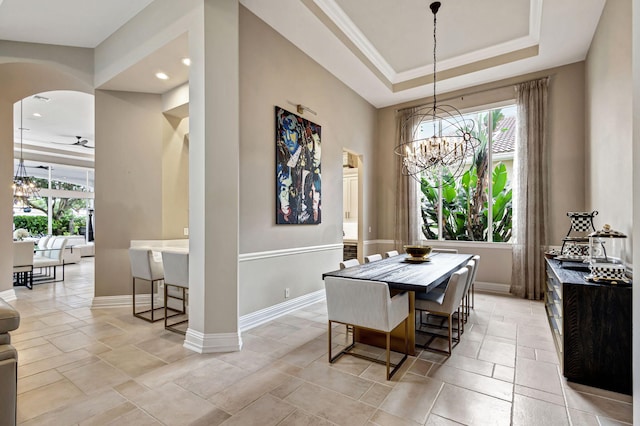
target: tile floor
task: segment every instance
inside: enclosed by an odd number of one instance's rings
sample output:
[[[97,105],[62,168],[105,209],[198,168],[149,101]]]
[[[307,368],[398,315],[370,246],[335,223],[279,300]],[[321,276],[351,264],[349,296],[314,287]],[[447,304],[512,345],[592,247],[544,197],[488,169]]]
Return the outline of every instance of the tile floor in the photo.
[[[17,287],[15,305],[22,315],[21,326],[11,337],[19,352],[18,419],[21,425],[349,425],[619,425],[632,423],[631,397],[565,382],[561,374],[542,303],[489,294],[476,294],[476,305],[461,341],[450,358],[423,351],[416,357],[410,357],[391,382],[384,381],[384,366],[351,357],[342,357],[336,364],[328,365],[326,350],[326,306],[321,302],[241,334],[244,344],[242,352],[200,355],[182,348],[182,336],[164,330],[160,323],[152,324],[133,318],[129,308],[90,309],[93,292],[93,260],[85,257],[81,264],[68,267],[65,282],[35,286],[33,291]],[[364,347],[368,351],[380,354],[376,349]]]

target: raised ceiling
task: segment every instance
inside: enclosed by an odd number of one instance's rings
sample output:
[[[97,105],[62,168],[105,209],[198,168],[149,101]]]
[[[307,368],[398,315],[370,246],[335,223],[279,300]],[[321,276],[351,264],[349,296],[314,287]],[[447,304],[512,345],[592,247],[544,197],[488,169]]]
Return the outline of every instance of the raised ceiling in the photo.
[[[374,106],[383,107],[432,95],[433,16],[429,8],[430,0],[239,0],[242,4]],[[606,0],[443,0],[437,16],[438,93],[446,92],[584,60]],[[0,39],[95,48],[153,0],[0,0]],[[189,55],[186,36],[182,36],[137,63],[100,87],[108,89],[162,93],[188,80],[188,70],[177,61]],[[91,134],[71,127],[55,130],[55,135]],[[160,82],[152,75],[163,70],[172,76],[171,82]]]

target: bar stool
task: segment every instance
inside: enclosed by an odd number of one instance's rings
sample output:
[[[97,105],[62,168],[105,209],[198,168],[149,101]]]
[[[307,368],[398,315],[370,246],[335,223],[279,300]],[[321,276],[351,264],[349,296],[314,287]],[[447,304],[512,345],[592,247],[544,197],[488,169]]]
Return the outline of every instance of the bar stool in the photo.
[[[164,325],[165,329],[182,334],[187,332],[175,327],[181,324],[188,323],[187,302],[187,294],[189,286],[189,254],[182,252],[163,251],[162,255],[164,270],[164,298],[165,314]],[[182,305],[181,310],[175,309],[169,306],[169,299],[180,301]],[[169,324],[168,319],[177,316],[182,316],[187,315],[187,317],[175,322]],[[176,288],[178,294],[169,291],[170,287]],[[168,315],[168,310],[174,311],[172,315]]]
[[[152,251],[147,248],[130,248],[129,253],[131,268],[133,291],[132,295],[133,299],[133,315],[146,321],[151,322],[156,322],[164,317],[155,315],[155,311],[159,309],[163,310],[163,307],[154,308],[154,300],[155,296],[154,289],[156,283],[164,280],[164,272],[162,262],[155,260]],[[150,309],[136,312],[136,280],[139,279],[150,282]],[[150,313],[148,317],[142,314]]]

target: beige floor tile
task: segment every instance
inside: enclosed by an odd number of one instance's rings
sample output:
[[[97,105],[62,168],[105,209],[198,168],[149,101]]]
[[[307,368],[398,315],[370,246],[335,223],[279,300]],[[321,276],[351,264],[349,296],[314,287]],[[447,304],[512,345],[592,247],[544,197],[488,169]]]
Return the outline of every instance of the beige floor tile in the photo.
[[[509,367],[515,367],[516,349],[516,345],[514,344],[495,341],[485,339],[478,355],[478,359],[492,363],[503,365]]]
[[[214,395],[209,399],[215,406],[231,414],[235,414],[270,391],[287,382],[290,377],[276,370],[266,369],[247,376]]]
[[[133,411],[137,410],[137,407],[133,404],[127,401],[110,409],[106,409],[100,413],[83,420],[79,422],[79,426],[99,426],[107,424],[119,419]]]
[[[512,424],[515,426],[537,426],[541,425],[550,426],[566,426],[570,425],[565,406],[558,405],[517,394],[515,394],[513,404],[513,419]]]
[[[170,363],[196,354],[181,345],[184,341],[184,336],[179,334],[168,331],[156,338],[141,341],[135,344],[136,347],[168,363]]]
[[[279,424],[284,419],[295,411],[295,407],[281,400],[270,395],[265,395],[254,402],[239,413],[225,421],[222,425],[229,426],[235,425],[242,426],[256,424],[267,426]]]
[[[287,380],[280,385],[270,391],[269,393],[274,396],[278,398],[283,399],[287,397],[290,393],[294,391],[305,383],[304,381],[298,378],[294,377],[288,377]]]
[[[367,425],[392,426],[418,426],[422,424],[412,420],[396,416],[393,415],[382,410],[377,410],[371,418]]]
[[[247,333],[242,333],[243,349],[247,349],[257,353],[264,354],[274,358],[279,358],[288,353],[295,347],[284,344],[276,340]]]
[[[430,414],[425,425],[426,426],[456,426],[462,424],[445,418],[434,414]]]
[[[515,340],[516,336],[517,324],[510,322],[491,321],[487,327],[486,334],[492,336],[505,338]]]
[[[428,413],[443,385],[441,381],[427,377],[423,377],[410,374],[404,376],[402,381],[396,384],[382,404],[380,405],[380,409],[393,415],[411,420],[423,424],[426,420]]]
[[[296,376],[306,381],[335,391],[341,393],[354,399],[358,399],[371,388],[373,382],[341,371],[331,366],[333,365],[323,361],[314,363],[303,369]],[[354,358],[349,355],[342,358]],[[336,362],[340,363],[341,359]]]
[[[410,367],[408,371],[414,374],[422,376],[426,376],[432,367],[434,362],[427,361],[419,358],[416,358]]]
[[[56,382],[65,379],[56,369],[51,369],[23,378],[18,381],[17,388],[17,393],[19,394],[33,390]]]
[[[17,342],[16,343],[13,339],[11,343],[18,351],[20,351],[33,347],[42,345],[47,343],[48,341],[45,339],[41,337],[37,337],[29,340],[25,340]],[[12,335],[13,337],[13,332]]]
[[[536,360],[555,364],[559,364],[558,356],[556,351],[548,351],[541,349],[537,349],[535,350],[536,356]]]
[[[33,362],[27,365],[18,367],[18,378],[26,377],[35,374],[54,368],[58,368],[63,366],[83,359],[93,357],[90,353],[82,349],[75,351],[61,354],[38,361]]]
[[[378,383],[374,383],[372,387],[360,398],[360,401],[366,403],[375,407],[379,407],[388,396],[391,391],[393,387],[385,385]]]
[[[556,394],[562,394],[562,388],[559,376],[558,365],[521,358],[518,362],[516,366],[515,382],[516,384]]]
[[[432,413],[451,420],[464,424],[475,425],[510,425],[511,403],[497,398],[448,384],[445,384],[432,409]]]
[[[631,423],[633,419],[632,412],[632,404],[611,399],[587,393],[576,391],[566,386],[565,389],[567,407],[583,411],[622,422]]]
[[[20,351],[18,361],[20,366],[24,366],[36,361],[40,361],[63,353],[53,345],[49,343],[44,344]]]
[[[482,375],[491,376],[494,369],[494,363],[459,355],[456,351],[453,352],[455,353],[441,363],[448,367],[452,367]]]
[[[514,381],[515,369],[510,367],[507,367],[502,365],[496,364],[493,373],[492,377],[496,379],[505,381],[511,383]]]
[[[304,412],[300,410],[296,410],[281,422],[277,426],[298,426],[302,425],[309,426],[330,426],[334,424],[319,417]]]
[[[129,380],[113,387],[113,389],[119,393],[126,398],[131,399],[149,391],[150,389],[142,385],[135,380]]]
[[[569,414],[573,425],[586,426],[601,426],[599,422],[597,417],[593,414],[573,409],[569,409]]]
[[[66,378],[85,393],[89,394],[101,392],[104,388],[111,388],[128,381],[129,377],[121,371],[102,361],[99,361],[94,363],[82,366],[72,370],[69,370],[63,373]]]
[[[141,395],[132,397],[132,401],[139,407],[164,424],[169,425],[185,425],[197,420],[217,409],[214,405],[192,393],[172,383],[167,383],[156,390],[152,390]]]
[[[216,426],[221,424],[225,421],[231,417],[231,415],[222,410],[218,409],[214,409],[208,413],[193,422],[190,423],[189,426]]]
[[[554,404],[559,405],[565,405],[564,396],[559,394],[551,393],[540,390],[519,385],[515,385],[514,393],[525,396],[544,401]]]
[[[61,380],[29,391],[18,395],[17,403],[18,413],[18,422],[23,422],[68,404],[72,402],[84,394],[68,380]]]
[[[300,346],[281,358],[280,359],[290,364],[301,367],[306,367],[317,359],[327,356],[327,341],[324,339],[321,340],[315,339],[307,343]]]
[[[121,426],[125,425],[146,426],[153,426],[162,425],[162,423],[155,419],[147,413],[140,409],[136,408],[136,409],[125,414],[117,418],[106,424],[108,426]]]
[[[506,382],[470,372],[445,366],[434,365],[428,376],[450,384],[481,393],[510,402],[512,401],[513,385]]]
[[[520,358],[524,358],[534,360],[536,359],[535,350],[534,348],[523,346],[518,345],[517,348],[517,357]]]
[[[79,349],[98,343],[96,340],[79,331],[75,331],[64,335],[49,339],[49,341],[59,349],[64,352],[68,352]]]
[[[132,377],[136,377],[167,364],[165,362],[131,345],[128,345],[99,355],[103,360]]]
[[[310,384],[306,384],[297,389],[283,400],[305,411],[333,422],[339,425],[352,426],[365,424],[374,412],[375,408],[361,402],[350,399],[341,394]]]
[[[251,373],[251,372],[219,360],[215,359],[189,372],[174,380],[173,382],[201,397],[206,399],[234,384]]]

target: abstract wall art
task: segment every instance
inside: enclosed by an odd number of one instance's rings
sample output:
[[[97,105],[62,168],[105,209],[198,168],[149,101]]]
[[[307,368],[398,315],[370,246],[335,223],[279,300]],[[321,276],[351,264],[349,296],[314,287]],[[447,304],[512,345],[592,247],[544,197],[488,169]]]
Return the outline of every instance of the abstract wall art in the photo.
[[[305,119],[280,107],[275,106],[276,147],[276,224],[321,224],[321,126]]]

